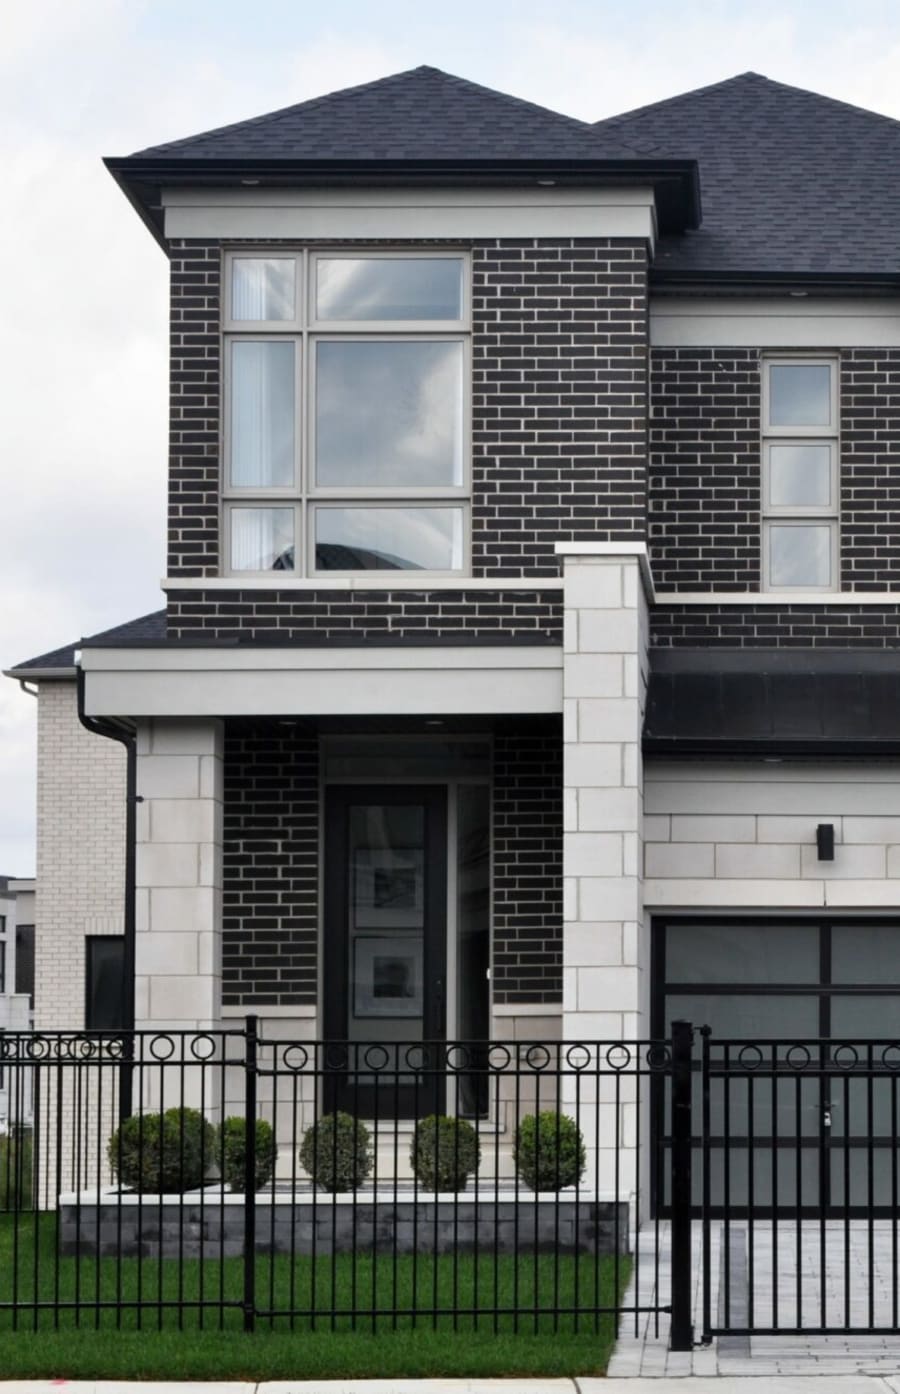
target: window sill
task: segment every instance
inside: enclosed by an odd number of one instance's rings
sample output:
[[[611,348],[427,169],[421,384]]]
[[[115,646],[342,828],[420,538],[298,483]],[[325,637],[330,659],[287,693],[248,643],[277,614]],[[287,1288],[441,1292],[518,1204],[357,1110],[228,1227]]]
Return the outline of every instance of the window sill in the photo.
[[[563,590],[562,577],[473,577],[464,575],[432,577],[420,574],[412,576],[407,573],[388,578],[381,572],[376,577],[348,576],[285,579],[283,573],[273,573],[271,577],[255,575],[223,577],[165,577],[160,582],[163,591],[253,590],[307,592],[326,590],[353,591],[396,590],[425,591],[449,591],[546,590],[550,589]]]

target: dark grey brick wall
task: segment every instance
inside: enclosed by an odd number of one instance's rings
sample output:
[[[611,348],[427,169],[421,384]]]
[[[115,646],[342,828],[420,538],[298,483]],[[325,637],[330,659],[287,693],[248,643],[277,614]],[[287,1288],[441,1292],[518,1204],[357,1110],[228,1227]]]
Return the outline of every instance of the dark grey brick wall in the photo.
[[[577,239],[479,244],[473,252],[473,560],[475,575],[559,574],[552,544],[560,539],[601,540],[645,537],[647,342],[646,250],[641,242]]]
[[[900,648],[900,614],[897,607],[855,605],[851,602],[837,606],[802,605],[786,603],[777,605],[668,605],[655,607],[651,612],[651,644],[662,647],[681,646],[696,647],[705,645],[731,647]]]
[[[655,584],[660,588],[743,590],[760,588],[760,377],[758,352],[752,349],[654,348],[651,353],[651,409],[648,481],[648,529]]]
[[[279,592],[246,590],[169,592],[168,628],[169,638],[229,640],[238,636],[244,641],[308,644],[349,643],[371,641],[382,643],[435,642],[558,644],[562,642],[562,591],[558,589],[527,591],[354,591]]]
[[[550,720],[540,729],[523,730],[512,721],[498,724],[494,744],[493,861],[494,908],[493,977],[494,1000],[501,1003],[536,1002],[560,1004],[562,996],[562,795],[563,753],[561,720]]]
[[[272,722],[254,727],[249,723],[226,723],[224,771],[224,807],[223,1001],[225,1005],[293,1005],[316,1002],[317,988],[319,787],[317,736]]]
[[[651,353],[651,412],[648,481],[648,526],[655,582],[660,589],[723,590],[758,589],[760,582],[761,435],[760,431],[760,349],[654,348]],[[841,576],[844,589],[875,590],[900,586],[900,349],[845,349],[840,356],[841,505]]]
[[[841,549],[843,585],[865,590],[900,587],[900,349],[850,349],[841,354]]]
[[[168,536],[168,573],[189,576],[215,573],[219,564],[218,537],[219,444],[220,390],[221,383],[220,324],[221,256],[218,244],[193,241],[172,243],[170,275],[170,414]]]
[[[640,240],[572,239],[481,242],[473,246],[473,404],[472,523],[473,576],[558,577],[560,567],[552,547],[559,539],[623,539],[644,537],[646,514],[647,320],[646,251]],[[185,241],[173,245],[169,576],[176,577],[217,576],[219,568],[220,248],[216,243]],[[190,610],[191,628],[226,636],[242,628],[244,615],[234,609],[234,596],[208,592]],[[181,632],[188,598],[175,595],[170,603],[174,634]]]

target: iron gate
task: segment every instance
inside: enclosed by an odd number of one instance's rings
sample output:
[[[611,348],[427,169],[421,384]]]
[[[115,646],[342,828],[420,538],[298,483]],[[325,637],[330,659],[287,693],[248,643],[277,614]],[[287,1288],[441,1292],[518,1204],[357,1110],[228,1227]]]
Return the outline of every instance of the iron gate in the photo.
[[[899,1335],[900,1310],[900,1040],[724,1040],[682,1022],[673,1024],[674,1062],[671,1099],[660,1098],[657,1122],[671,1151],[671,1192],[664,1198],[672,1223],[672,1349],[689,1349],[694,1339],[687,1296],[693,1289],[692,1225],[701,1225],[701,1337],[814,1334]]]

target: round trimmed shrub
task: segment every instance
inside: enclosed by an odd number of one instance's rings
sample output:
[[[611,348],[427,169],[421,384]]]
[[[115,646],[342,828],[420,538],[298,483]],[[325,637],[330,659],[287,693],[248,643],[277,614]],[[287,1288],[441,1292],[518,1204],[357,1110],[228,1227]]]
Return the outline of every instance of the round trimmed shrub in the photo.
[[[245,1188],[246,1140],[246,1122],[243,1116],[233,1116],[225,1119],[221,1125],[219,1141],[221,1164],[225,1182],[233,1192],[243,1192]],[[277,1153],[273,1131],[267,1120],[257,1119],[255,1125],[255,1187],[258,1191],[271,1180]]]
[[[517,1172],[524,1183],[534,1191],[557,1191],[576,1184],[583,1174],[586,1163],[585,1147],[581,1133],[572,1117],[552,1111],[524,1117],[516,1131],[514,1146],[514,1160]]]
[[[301,1164],[319,1188],[332,1193],[356,1189],[370,1173],[372,1168],[372,1152],[369,1132],[363,1123],[343,1111],[324,1115],[304,1133],[299,1154]]]
[[[174,1107],[162,1114],[152,1113],[133,1115],[110,1137],[107,1150],[109,1165],[123,1187],[142,1193],[172,1193],[194,1189],[202,1184],[209,1166],[215,1156],[216,1131],[197,1109]]]
[[[433,1191],[459,1191],[465,1188],[470,1174],[477,1171],[481,1155],[480,1141],[473,1127],[464,1120],[432,1115],[422,1119],[417,1123],[410,1149],[410,1160],[415,1177],[425,1189]]]

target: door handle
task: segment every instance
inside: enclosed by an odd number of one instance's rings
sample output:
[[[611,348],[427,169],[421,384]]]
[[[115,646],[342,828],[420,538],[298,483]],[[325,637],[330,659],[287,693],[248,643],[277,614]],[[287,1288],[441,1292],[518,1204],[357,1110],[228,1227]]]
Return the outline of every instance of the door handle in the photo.
[[[825,1129],[830,1130],[832,1126],[832,1106],[830,1102],[827,1102],[822,1105],[822,1124]]]

